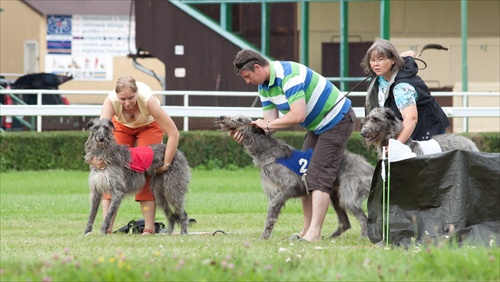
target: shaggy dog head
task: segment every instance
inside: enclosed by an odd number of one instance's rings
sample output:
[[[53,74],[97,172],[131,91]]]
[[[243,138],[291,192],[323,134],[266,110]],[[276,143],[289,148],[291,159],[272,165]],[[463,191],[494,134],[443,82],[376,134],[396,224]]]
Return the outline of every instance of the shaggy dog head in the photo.
[[[265,131],[261,128],[258,127],[251,124],[252,119],[244,116],[221,116],[214,119],[214,123],[217,129],[230,132],[235,131],[240,131],[244,136],[248,136],[252,134],[264,134],[265,136]]]
[[[103,145],[104,147],[106,144],[106,142],[110,142],[115,143],[114,135],[113,132],[115,129],[114,125],[112,121],[108,119],[104,119],[92,118],[87,124],[87,129],[90,133],[87,143],[91,142],[95,142],[97,146]]]
[[[380,108],[380,107],[372,110],[367,116],[363,125],[360,133],[364,140],[365,145],[368,149],[372,145],[376,147],[376,148],[380,148],[387,145],[390,138],[396,138],[401,130],[402,126],[401,121],[397,118],[392,110],[388,108]]]

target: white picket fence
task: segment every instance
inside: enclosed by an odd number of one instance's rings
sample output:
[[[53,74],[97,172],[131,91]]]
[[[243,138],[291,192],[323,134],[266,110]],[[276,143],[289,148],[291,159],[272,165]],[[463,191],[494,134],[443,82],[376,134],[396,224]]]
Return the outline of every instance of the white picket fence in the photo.
[[[70,105],[41,105],[42,95],[49,94],[60,94],[64,96],[75,95],[107,95],[110,91],[64,90],[5,90],[0,90],[0,94],[37,94],[38,105],[0,105],[0,116],[37,116],[37,131],[42,132],[42,124],[41,120],[42,116],[100,116],[101,105],[74,104]],[[257,97],[257,92],[217,91],[155,91],[156,96],[182,96],[184,102],[182,106],[161,106],[173,117],[183,117],[184,130],[189,131],[189,117],[215,117],[223,115],[243,115],[254,118],[262,117],[262,110],[257,102],[257,106],[239,107],[203,106],[189,106],[189,98],[193,96],[224,97]],[[450,118],[458,117],[463,118],[488,117],[500,117],[500,109],[498,106],[490,107],[468,107],[467,102],[469,98],[478,96],[489,97],[494,97],[491,99],[500,99],[500,92],[434,92],[433,96],[437,97],[448,96],[458,96],[462,97],[464,107],[442,107]],[[360,107],[355,107],[354,109],[358,118],[364,118],[364,108]],[[348,97],[365,96],[366,92],[350,92]],[[341,94],[345,95],[346,91]]]

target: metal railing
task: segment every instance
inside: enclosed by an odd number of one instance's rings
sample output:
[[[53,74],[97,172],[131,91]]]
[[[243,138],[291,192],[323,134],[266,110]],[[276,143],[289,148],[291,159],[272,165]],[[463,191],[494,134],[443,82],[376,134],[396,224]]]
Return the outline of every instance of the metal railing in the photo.
[[[9,90],[0,90],[0,94],[37,94],[37,105],[0,105],[0,116],[36,116],[37,120],[37,131],[42,132],[42,124],[41,120],[42,116],[100,116],[101,105],[76,104],[68,105],[41,105],[42,95],[47,94],[59,94],[64,96],[73,95],[103,95],[103,100],[110,91],[66,90],[38,90],[13,89]],[[189,131],[189,117],[216,117],[222,115],[243,115],[254,118],[262,117],[262,110],[259,106],[247,107],[215,106],[190,106],[189,102],[191,96],[208,96],[212,97],[216,96],[231,97],[257,97],[257,92],[221,91],[153,91],[158,96],[183,96],[183,106],[166,105],[162,106],[172,117],[183,117],[183,131]],[[500,117],[500,109],[498,106],[490,107],[443,107],[443,109],[450,118],[458,117],[463,118],[490,117]],[[466,97],[467,98],[479,96],[500,98],[500,92],[434,92],[433,96],[437,97],[454,96]],[[358,118],[364,118],[364,107],[353,107]],[[367,92],[351,92],[348,97],[364,97]],[[346,92],[340,92],[344,96]]]

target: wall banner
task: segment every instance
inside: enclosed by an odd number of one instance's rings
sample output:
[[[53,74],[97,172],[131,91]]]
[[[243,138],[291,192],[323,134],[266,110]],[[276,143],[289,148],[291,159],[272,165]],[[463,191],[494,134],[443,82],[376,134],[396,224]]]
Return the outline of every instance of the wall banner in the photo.
[[[47,52],[45,68],[46,72],[58,74],[73,75],[74,80],[113,80],[113,56],[125,56],[131,53],[136,54],[135,41],[135,21],[133,17],[130,22],[128,16],[74,15],[47,15]]]

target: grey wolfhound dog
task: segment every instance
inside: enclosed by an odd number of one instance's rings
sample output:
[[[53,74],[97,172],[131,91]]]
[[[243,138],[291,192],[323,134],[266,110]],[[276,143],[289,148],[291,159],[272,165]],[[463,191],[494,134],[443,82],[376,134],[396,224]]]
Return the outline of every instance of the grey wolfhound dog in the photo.
[[[364,140],[365,144],[369,149],[372,145],[376,148],[379,158],[381,158],[383,154],[383,147],[388,145],[390,139],[396,139],[402,129],[402,121],[397,118],[392,110],[388,108],[383,108],[379,107],[372,110],[367,116],[363,125],[360,133]],[[479,151],[475,143],[471,140],[463,136],[454,134],[439,134],[432,137],[438,144],[443,152],[459,149],[466,150]],[[405,143],[417,156],[423,155],[424,153],[418,141],[414,141],[410,139]]]
[[[254,164],[261,169],[261,181],[264,192],[268,199],[268,209],[266,222],[261,238],[268,239],[278,219],[281,210],[288,199],[306,196],[308,192],[302,177],[283,165],[275,161],[278,159],[287,158],[292,155],[293,148],[282,141],[266,135],[263,129],[251,125],[252,120],[248,117],[238,116],[229,117],[222,116],[214,120],[215,125],[222,131],[232,131],[237,130],[243,134],[243,145],[248,153],[253,159]],[[337,237],[350,228],[351,226],[346,210],[352,213],[358,220],[361,226],[361,237],[367,237],[367,217],[362,208],[362,202],[368,197],[374,168],[361,157],[351,153],[345,152],[339,175],[332,187],[331,202],[338,217],[338,229],[329,236]]]
[[[156,168],[161,167],[164,162],[165,144],[159,144],[150,145],[154,153],[151,166],[143,173],[134,171],[130,167],[131,154],[127,146],[117,144],[112,133],[115,129],[111,120],[93,118],[86,125],[91,134],[85,144],[85,158],[87,162],[94,157],[99,158],[104,161],[106,167],[102,170],[90,165],[90,172],[88,180],[90,191],[90,213],[84,233],[86,234],[92,231],[93,225],[103,193],[111,194],[111,204],[102,224],[100,232],[106,234],[113,216],[117,211],[124,196],[136,194],[146,184],[146,178],[150,177],[150,188],[154,196],[157,207],[163,210],[168,220],[167,234],[172,234],[175,223],[180,224],[181,234],[188,234],[188,224],[195,221],[189,218],[184,208],[184,203],[191,175],[187,160],[178,149],[169,170],[161,174],[155,174]]]

